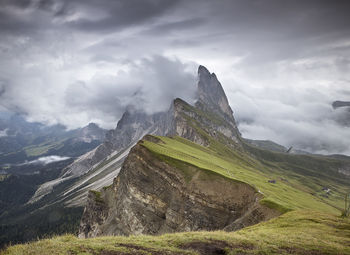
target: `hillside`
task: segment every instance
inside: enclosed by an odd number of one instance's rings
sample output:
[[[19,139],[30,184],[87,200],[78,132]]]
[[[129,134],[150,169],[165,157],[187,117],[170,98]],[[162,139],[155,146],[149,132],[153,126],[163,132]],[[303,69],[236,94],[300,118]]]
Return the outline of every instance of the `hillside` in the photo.
[[[350,254],[350,220],[342,218],[329,214],[306,210],[289,212],[275,219],[235,232],[216,231],[212,232],[192,232],[169,234],[158,236],[146,236],[114,237],[103,237],[88,239],[80,239],[71,235],[60,236],[23,245],[13,246],[0,254],[7,255],[17,255],[34,254],[38,255],[51,254],[68,254],[103,255],[150,254],[199,254],[203,255],[220,254],[309,254],[315,255],[334,254]]]
[[[250,151],[254,153],[250,155],[244,152],[236,151],[213,140],[212,144],[206,148],[179,137],[158,137],[163,142],[153,143],[148,140],[140,142],[142,145],[154,153],[155,156],[161,158],[171,165],[173,160],[179,160],[206,170],[214,172],[224,176],[228,178],[250,184],[264,196],[262,202],[270,205],[277,206],[283,212],[295,209],[312,209],[332,213],[340,213],[336,208],[342,208],[344,201],[344,195],[347,188],[348,180],[344,180],[343,175],[335,171],[338,161],[324,158],[301,155],[294,155],[282,154],[247,146]],[[327,194],[322,188],[327,187],[332,191]],[[321,166],[325,169],[335,169],[326,172],[320,168]],[[256,157],[257,153],[264,153],[264,156]]]

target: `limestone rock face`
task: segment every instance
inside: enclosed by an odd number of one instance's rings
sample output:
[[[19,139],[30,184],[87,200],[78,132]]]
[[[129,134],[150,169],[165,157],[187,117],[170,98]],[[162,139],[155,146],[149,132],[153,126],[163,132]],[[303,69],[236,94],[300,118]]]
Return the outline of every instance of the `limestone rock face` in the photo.
[[[214,73],[211,74],[204,66],[199,66],[198,71],[198,95],[199,99],[198,102],[202,105],[210,109],[216,113],[224,116],[228,118],[233,118],[233,112],[229,105],[226,95],[219,81]]]
[[[98,213],[96,213],[96,197],[89,196],[89,206],[85,209],[81,223],[79,233],[79,237],[93,237],[103,235],[157,234],[186,231],[227,229],[233,230],[265,220],[277,215],[275,211],[259,204],[260,194],[252,187],[247,184],[226,178],[218,174],[188,165],[186,176],[179,169],[160,160],[143,145],[141,140],[131,151],[126,159],[119,175],[114,181],[112,186],[102,191],[101,196],[105,204],[97,208]],[[155,137],[146,136],[145,139],[154,142]]]

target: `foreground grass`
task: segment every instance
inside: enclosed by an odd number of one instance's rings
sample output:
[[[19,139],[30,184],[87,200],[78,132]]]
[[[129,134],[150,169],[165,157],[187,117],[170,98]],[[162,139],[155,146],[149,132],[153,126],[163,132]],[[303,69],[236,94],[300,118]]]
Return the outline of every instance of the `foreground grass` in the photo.
[[[315,255],[322,254],[350,254],[350,220],[338,217],[330,214],[306,210],[289,212],[272,220],[235,232],[216,231],[212,232],[190,232],[152,236],[110,237],[103,237],[88,239],[79,239],[71,234],[38,241],[33,243],[13,246],[2,252],[2,255],[14,254],[18,255],[25,254],[51,255],[62,254],[108,255],[117,254],[311,254]]]

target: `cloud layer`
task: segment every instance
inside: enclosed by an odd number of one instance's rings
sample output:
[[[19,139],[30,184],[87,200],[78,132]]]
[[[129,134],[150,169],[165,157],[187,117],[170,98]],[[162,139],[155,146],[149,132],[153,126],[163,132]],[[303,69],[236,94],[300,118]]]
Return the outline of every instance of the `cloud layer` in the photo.
[[[64,157],[53,155],[49,156],[41,157],[35,160],[25,162],[25,163],[19,165],[25,165],[34,164],[41,165],[45,165],[56,162],[63,161],[69,159],[69,157]]]
[[[284,145],[321,153],[350,153],[349,114],[345,109],[332,110],[331,102],[337,100],[350,101],[350,21],[348,17],[350,2],[345,0],[334,1],[322,0],[294,1],[266,0],[262,1],[228,0],[217,1],[201,0],[127,0],[99,0],[0,0],[0,108],[23,113],[31,120],[50,124],[61,123],[70,127],[83,126],[92,120],[108,128],[114,127],[127,105],[132,104],[149,112],[161,111],[167,108],[172,98],[179,97],[192,101],[194,96],[196,66],[201,63],[217,74],[226,91],[240,128],[245,137],[274,140]]]

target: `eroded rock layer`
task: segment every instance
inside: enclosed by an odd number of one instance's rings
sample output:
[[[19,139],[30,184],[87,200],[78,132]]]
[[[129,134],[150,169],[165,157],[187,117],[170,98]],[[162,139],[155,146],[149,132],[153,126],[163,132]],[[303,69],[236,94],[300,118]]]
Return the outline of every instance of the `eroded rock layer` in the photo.
[[[104,235],[158,234],[185,231],[208,230],[215,230],[219,229],[234,230],[251,225],[278,215],[275,211],[259,204],[260,194],[248,184],[230,179],[216,173],[152,152],[142,145],[144,141],[140,141],[130,152],[118,177],[114,180],[113,185],[105,189],[100,193],[90,192],[88,205],[85,209],[80,227],[79,237],[92,237]],[[160,142],[154,137],[146,136],[145,139],[154,142]]]

